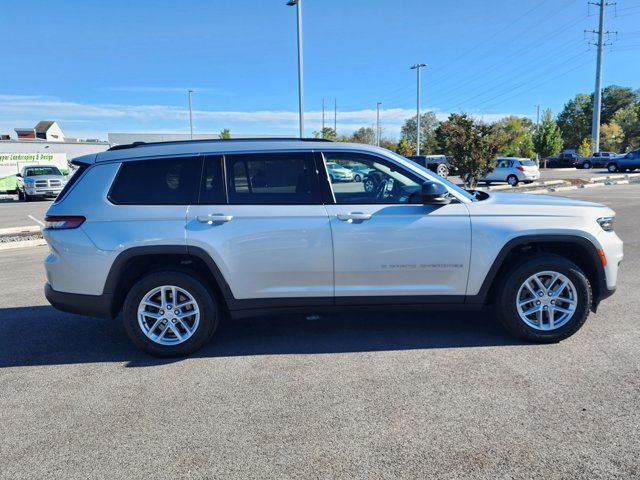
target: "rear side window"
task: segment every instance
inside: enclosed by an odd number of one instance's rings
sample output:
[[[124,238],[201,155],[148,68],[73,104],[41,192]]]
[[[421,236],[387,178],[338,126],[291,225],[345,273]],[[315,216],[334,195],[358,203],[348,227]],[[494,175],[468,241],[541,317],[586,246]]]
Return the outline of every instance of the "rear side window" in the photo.
[[[229,200],[230,204],[258,205],[315,204],[319,203],[317,181],[314,161],[311,153],[301,152],[284,153],[248,154],[225,156]]]
[[[81,165],[71,176],[59,194],[54,203],[57,203],[62,200],[67,193],[80,178],[87,169],[89,165]]]
[[[122,164],[109,194],[110,201],[117,204],[144,205],[185,205],[197,202],[202,168],[202,162],[200,157],[174,157],[176,158],[152,159],[126,162]]]

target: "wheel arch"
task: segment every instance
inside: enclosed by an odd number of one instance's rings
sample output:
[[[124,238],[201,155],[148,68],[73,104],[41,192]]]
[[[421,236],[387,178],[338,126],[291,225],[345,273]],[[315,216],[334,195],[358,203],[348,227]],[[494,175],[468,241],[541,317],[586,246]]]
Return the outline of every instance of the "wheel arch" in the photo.
[[[229,286],[214,260],[202,248],[182,245],[155,245],[149,246],[132,247],[120,253],[113,262],[105,283],[103,294],[110,294],[112,298],[110,310],[111,317],[115,317],[121,311],[126,294],[137,280],[149,273],[166,269],[173,269],[197,274],[212,290],[217,299],[222,302],[224,307],[228,307],[228,302],[234,299]]]
[[[493,301],[499,280],[507,271],[518,257],[523,255],[537,252],[554,253],[564,257],[572,261],[582,269],[591,284],[593,296],[593,307],[595,311],[600,300],[605,296],[606,286],[606,276],[597,248],[589,239],[578,235],[562,234],[564,235],[526,235],[514,238],[505,244],[498,254],[489,270],[477,295],[467,296],[467,302],[487,304]]]

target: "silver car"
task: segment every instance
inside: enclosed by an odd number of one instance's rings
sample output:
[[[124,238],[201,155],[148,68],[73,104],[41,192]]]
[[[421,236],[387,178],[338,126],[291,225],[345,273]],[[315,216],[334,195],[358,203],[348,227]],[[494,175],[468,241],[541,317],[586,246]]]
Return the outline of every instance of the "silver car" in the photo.
[[[488,183],[495,182],[505,182],[512,186],[517,186],[519,182],[532,183],[540,178],[540,172],[535,162],[527,158],[507,157],[502,157],[497,159],[497,163],[495,169],[484,178],[479,179],[479,181]]]
[[[63,174],[57,167],[49,165],[33,165],[24,167],[21,172],[17,174],[18,180],[18,194],[19,200],[26,201],[30,201],[35,198],[57,197],[66,183],[66,178]]]

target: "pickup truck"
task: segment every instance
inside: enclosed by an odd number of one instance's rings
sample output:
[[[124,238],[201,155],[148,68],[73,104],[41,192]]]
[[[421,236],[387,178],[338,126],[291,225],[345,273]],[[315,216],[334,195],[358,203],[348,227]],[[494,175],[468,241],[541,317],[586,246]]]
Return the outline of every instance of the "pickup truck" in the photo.
[[[585,158],[575,153],[562,153],[556,156],[545,158],[542,165],[546,168],[568,168],[575,167],[576,163],[580,161],[580,159]]]
[[[450,168],[447,159],[445,155],[416,155],[412,156],[408,156],[407,158],[420,165],[426,167],[430,170],[442,177],[445,178],[449,175]]]
[[[589,169],[593,167],[606,167],[612,159],[617,158],[619,154],[612,152],[595,152],[592,156],[588,157],[578,157],[574,165],[576,168],[585,169]]]

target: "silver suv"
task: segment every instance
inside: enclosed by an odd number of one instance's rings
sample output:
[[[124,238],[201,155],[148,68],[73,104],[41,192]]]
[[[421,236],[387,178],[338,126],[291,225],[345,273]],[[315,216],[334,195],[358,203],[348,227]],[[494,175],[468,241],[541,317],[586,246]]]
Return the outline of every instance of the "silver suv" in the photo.
[[[212,337],[222,316],[237,318],[287,312],[318,314],[343,309],[479,309],[491,304],[505,327],[516,336],[535,342],[556,342],[574,334],[603,299],[614,293],[623,244],[613,231],[614,212],[605,206],[558,197],[468,192],[403,157],[383,149],[364,145],[290,139],[177,142],[120,146],[109,151],[76,159],[79,169],[47,213],[44,234],[51,250],[45,261],[47,275],[46,296],[60,310],[111,318],[121,315],[128,334],[136,345],[157,356],[183,355],[198,349]],[[327,166],[333,164],[363,169],[377,179],[373,188],[365,188],[365,182],[331,182]]]

